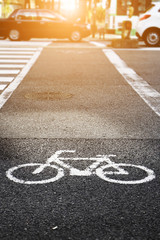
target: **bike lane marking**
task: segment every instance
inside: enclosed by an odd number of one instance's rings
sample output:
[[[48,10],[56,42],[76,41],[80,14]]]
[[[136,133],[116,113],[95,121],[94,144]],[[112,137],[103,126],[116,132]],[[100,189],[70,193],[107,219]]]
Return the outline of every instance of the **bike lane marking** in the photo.
[[[127,66],[127,65],[113,50],[109,49],[103,49],[103,51],[105,55],[108,59],[115,67],[118,71],[123,77],[127,82],[137,93],[152,110],[159,116],[160,116],[160,93],[153,88],[141,77],[131,68]]]
[[[61,157],[60,155],[64,153],[75,153],[75,150],[58,150],[49,158],[47,160],[44,164],[42,163],[28,163],[16,166],[9,169],[6,173],[7,178],[14,182],[22,184],[42,184],[51,183],[56,181],[62,178],[65,174],[64,169],[69,169],[69,176],[85,176],[96,175],[103,180],[108,182],[122,184],[138,184],[145,183],[151,181],[155,179],[155,175],[154,171],[150,169],[143,166],[123,163],[115,163],[110,157],[116,157],[116,155],[96,155],[95,157],[87,158],[71,157],[73,156],[67,157]],[[41,174],[46,167],[50,167],[56,169],[57,173],[56,175],[47,179],[37,180],[25,180],[15,177],[13,173],[19,169],[27,167],[38,167],[33,171],[32,169],[32,174],[35,175]],[[141,179],[127,180],[121,179],[116,179],[115,176],[125,176],[130,174],[126,169],[126,167],[139,169],[145,172],[146,176]],[[92,161],[92,163],[86,168],[82,170],[74,167],[70,164],[65,162],[66,160],[75,161]],[[107,170],[110,168],[115,169],[111,171]],[[106,164],[101,167],[101,163]],[[109,176],[113,175],[113,177]]]

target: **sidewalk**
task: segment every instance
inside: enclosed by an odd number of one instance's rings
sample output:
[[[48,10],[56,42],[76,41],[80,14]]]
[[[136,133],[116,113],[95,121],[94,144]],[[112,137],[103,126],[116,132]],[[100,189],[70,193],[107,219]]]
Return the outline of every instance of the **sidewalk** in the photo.
[[[122,39],[121,35],[115,34],[105,34],[104,37],[98,33],[96,33],[94,39],[91,34],[87,39],[89,41],[95,41],[102,42],[108,46],[115,48],[138,48],[139,46],[145,44],[143,43],[138,41],[138,38],[135,36],[130,36],[130,39],[122,40]]]
[[[102,35],[101,38],[99,33],[95,34],[95,35],[94,39],[91,34],[87,39],[89,39],[91,41],[97,41],[102,40],[105,41],[103,40],[110,41],[114,39],[121,39],[121,35],[113,34],[105,34],[104,39]],[[130,36],[131,39],[139,39],[135,36]]]

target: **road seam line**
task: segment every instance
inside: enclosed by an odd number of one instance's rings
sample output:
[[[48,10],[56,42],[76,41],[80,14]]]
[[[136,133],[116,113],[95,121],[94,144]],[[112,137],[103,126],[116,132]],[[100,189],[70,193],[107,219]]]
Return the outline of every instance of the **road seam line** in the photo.
[[[160,93],[153,88],[134,71],[134,70],[127,66],[127,65],[113,50],[109,49],[103,49],[104,54],[105,54],[108,59],[115,67],[118,71],[123,77],[127,82],[137,93],[145,102],[159,117],[160,115]]]

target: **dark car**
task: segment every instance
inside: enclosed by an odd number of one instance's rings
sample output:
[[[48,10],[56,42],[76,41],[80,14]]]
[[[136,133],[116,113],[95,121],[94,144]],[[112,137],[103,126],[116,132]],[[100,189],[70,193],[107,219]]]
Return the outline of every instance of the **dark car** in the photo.
[[[0,37],[9,37],[9,39],[13,41],[24,40],[28,40],[31,38],[69,38],[71,41],[76,42],[80,41],[81,39],[90,35],[90,29],[89,25],[85,24],[81,24],[77,22],[72,22],[68,20],[62,16],[52,11],[43,9],[17,9],[6,19],[0,19]]]

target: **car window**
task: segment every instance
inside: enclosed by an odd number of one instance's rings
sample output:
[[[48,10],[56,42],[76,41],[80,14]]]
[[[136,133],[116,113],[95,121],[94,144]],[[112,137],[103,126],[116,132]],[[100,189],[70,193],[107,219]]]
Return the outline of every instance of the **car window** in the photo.
[[[47,11],[40,11],[38,12],[39,18],[40,20],[47,21],[52,21],[55,20],[53,21],[60,19],[57,17],[58,16],[53,13],[51,13]]]
[[[152,7],[156,7],[154,6],[156,5],[152,4],[146,9],[145,13],[151,10],[152,9],[154,8]]]
[[[18,9],[15,10],[10,14],[8,18],[13,19],[15,18],[17,13]]]
[[[37,13],[33,11],[19,11],[17,15],[17,19],[20,20],[37,20]]]

